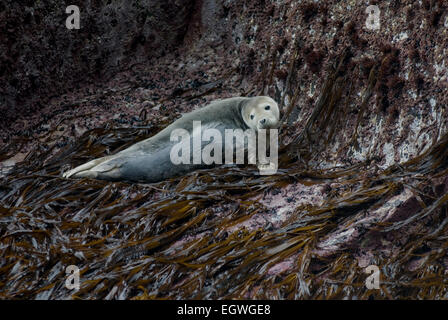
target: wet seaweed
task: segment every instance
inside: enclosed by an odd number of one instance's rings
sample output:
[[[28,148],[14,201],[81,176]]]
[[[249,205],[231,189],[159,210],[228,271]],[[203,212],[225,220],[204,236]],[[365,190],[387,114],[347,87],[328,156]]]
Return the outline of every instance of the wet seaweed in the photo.
[[[448,133],[443,136],[427,151],[405,163],[380,171],[373,171],[368,162],[348,166],[323,169],[319,167],[319,155],[328,150],[335,131],[343,123],[352,94],[351,81],[345,70],[350,58],[346,50],[330,66],[313,112],[300,131],[286,121],[297,101],[295,96],[284,110],[282,140],[289,135],[291,139],[280,147],[279,172],[272,176],[260,176],[254,166],[225,166],[193,172],[185,176],[153,184],[134,184],[83,179],[60,179],[62,171],[91,159],[116,152],[161,130],[176,117],[141,128],[114,129],[113,123],[87,132],[73,145],[68,145],[57,153],[37,147],[0,182],[0,299],[40,298],[45,299],[221,299],[338,299],[447,298],[447,281],[442,263],[448,248],[447,194],[442,190],[431,191],[436,182],[448,175]],[[354,226],[366,212],[373,212],[406,190],[411,190],[419,206],[407,211],[405,218],[393,220],[380,219],[357,229],[366,245],[395,232],[407,233],[409,241],[398,248],[392,256],[378,255],[375,262],[384,274],[380,290],[366,289],[364,271],[359,265],[349,241],[335,250],[322,253],[322,241],[345,226]],[[318,186],[332,189],[331,194],[318,205],[299,205],[273,229],[268,217],[275,214],[258,200],[267,192],[297,183],[306,186]],[[373,66],[363,98],[355,129],[345,144],[354,143],[362,113],[375,85],[377,67]],[[67,265],[76,265],[80,268],[81,286],[80,291],[71,291],[65,287]],[[272,84],[277,55],[273,53],[274,61],[264,68],[269,82],[259,85],[262,92]],[[2,150],[1,159],[8,158],[17,148],[7,144]],[[424,227],[427,219],[436,219],[435,227],[429,232]],[[290,74],[294,69],[294,63],[290,63]]]

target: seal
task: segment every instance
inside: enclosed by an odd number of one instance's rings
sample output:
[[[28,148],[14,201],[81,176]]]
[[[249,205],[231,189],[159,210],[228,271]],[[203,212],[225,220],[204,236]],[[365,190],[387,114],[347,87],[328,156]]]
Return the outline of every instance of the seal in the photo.
[[[161,181],[182,175],[197,169],[210,167],[214,165],[203,163],[188,163],[174,164],[170,156],[172,149],[177,143],[170,138],[174,130],[179,129],[190,134],[195,135],[194,121],[200,121],[202,130],[207,129],[213,129],[224,135],[227,129],[240,129],[244,131],[251,129],[257,132],[261,129],[277,128],[279,124],[280,114],[278,105],[272,98],[265,96],[255,97],[237,97],[214,101],[207,106],[186,114],[155,135],[137,143],[115,154],[96,159],[79,166],[63,174],[64,178],[90,178],[114,181],[155,182]],[[202,150],[206,144],[203,140],[201,146]],[[194,144],[192,137],[189,143]],[[247,149],[247,145],[243,146],[238,146]]]

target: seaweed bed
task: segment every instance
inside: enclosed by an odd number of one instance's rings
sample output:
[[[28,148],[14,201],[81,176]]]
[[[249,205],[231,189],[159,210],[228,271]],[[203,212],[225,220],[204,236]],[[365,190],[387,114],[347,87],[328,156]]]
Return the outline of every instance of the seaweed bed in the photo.
[[[36,56],[16,74],[17,82],[7,78],[9,92],[23,96],[17,105],[1,118],[0,173],[0,299],[448,299],[448,141],[446,95],[448,70],[445,65],[448,38],[442,24],[448,25],[448,11],[443,1],[379,3],[385,22],[380,34],[363,30],[365,7],[351,5],[352,1],[329,1],[325,4],[303,1],[249,1],[241,2],[190,1],[191,7],[180,16],[182,45],[173,40],[160,49],[168,50],[158,58],[142,59],[153,47],[137,43],[126,50],[130,58],[125,70],[112,70],[107,79],[89,75],[72,86],[53,75],[52,69],[42,71],[42,86],[24,81],[28,70],[49,58],[51,67],[62,50]],[[119,151],[158,132],[184,112],[212,100],[237,95],[253,96],[261,93],[274,97],[282,108],[278,174],[260,177],[256,166],[225,166],[192,172],[186,176],[154,184],[113,183],[87,179],[61,179],[61,173],[88,160]],[[72,264],[80,268],[81,290],[66,289],[66,268]],[[381,279],[379,289],[366,288],[366,266],[378,265]],[[94,51],[97,37],[71,37],[77,46]],[[93,57],[78,73],[93,69],[89,64],[107,64],[116,59],[113,52],[103,60]],[[52,18],[46,4],[38,2],[35,10],[57,25],[62,13]],[[7,44],[18,50],[13,38],[16,16],[9,15]],[[131,39],[140,26],[138,18],[127,30]],[[116,12],[117,2],[96,5]],[[38,113],[11,121],[18,114],[26,114],[37,108]],[[111,33],[133,20],[130,14]],[[71,60],[64,60],[69,75],[74,67]],[[38,36],[25,39],[39,47]],[[94,20],[85,32],[95,32]],[[65,29],[54,36],[66,38]],[[10,67],[27,59],[12,60]],[[25,103],[29,97],[40,104]],[[8,0],[8,9],[16,4]],[[48,36],[40,30],[39,37]]]
[[[368,163],[322,170],[313,168],[312,161],[327,145],[338,123],[343,120],[345,101],[350,93],[347,77],[342,70],[348,55],[342,55],[328,76],[316,106],[303,131],[292,132],[293,128],[285,126],[280,140],[284,141],[288,135],[290,142],[280,147],[280,171],[274,176],[258,176],[255,168],[230,166],[194,172],[184,177],[151,185],[119,183],[89,180],[67,180],[59,178],[64,165],[79,163],[125,147],[160,130],[167,123],[143,128],[115,129],[111,124],[86,132],[77,143],[55,154],[49,150],[37,151],[9,173],[2,181],[0,189],[1,291],[1,298],[93,298],[172,299],[261,298],[277,299],[318,298],[404,298],[408,297],[447,298],[447,280],[444,263],[448,246],[446,204],[448,196],[440,179],[448,176],[448,133],[424,153],[408,162],[382,170],[371,171]],[[393,255],[375,261],[384,274],[380,290],[367,289],[364,284],[366,275],[348,248],[322,254],[322,240],[343,225],[354,225],[358,233],[364,232],[364,246],[395,233],[408,233],[409,241],[401,245]],[[275,215],[258,201],[267,191],[297,183],[307,186],[321,186],[332,189],[331,195],[320,204],[299,206],[273,229],[268,217]],[[369,225],[359,223],[360,218],[381,207],[409,190],[419,204],[414,209],[391,217],[376,214],[377,221],[371,221]],[[65,268],[69,264],[81,268],[82,288],[74,294],[65,288]],[[409,265],[423,259],[427,267],[411,270]],[[266,223],[244,224],[261,216]],[[7,146],[1,153],[4,159],[9,158]],[[375,81],[376,67],[372,67],[371,81]]]

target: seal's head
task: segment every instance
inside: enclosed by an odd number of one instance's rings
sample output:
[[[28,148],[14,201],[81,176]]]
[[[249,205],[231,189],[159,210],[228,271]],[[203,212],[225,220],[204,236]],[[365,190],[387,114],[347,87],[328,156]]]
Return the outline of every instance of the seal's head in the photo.
[[[256,130],[264,129],[277,128],[279,124],[280,118],[280,114],[278,105],[272,98],[265,96],[260,96],[251,98],[245,104],[242,109],[242,118],[249,128]]]

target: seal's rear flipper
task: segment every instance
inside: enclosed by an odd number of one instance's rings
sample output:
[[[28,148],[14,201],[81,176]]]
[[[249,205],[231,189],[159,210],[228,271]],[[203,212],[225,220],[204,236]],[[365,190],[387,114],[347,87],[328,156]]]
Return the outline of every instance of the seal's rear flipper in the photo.
[[[77,167],[64,173],[63,176],[64,178],[77,177],[81,178],[82,177],[90,177],[94,178],[96,177],[87,174],[88,171],[89,173],[89,170],[111,158],[111,156],[107,156],[97,159],[95,159]]]

